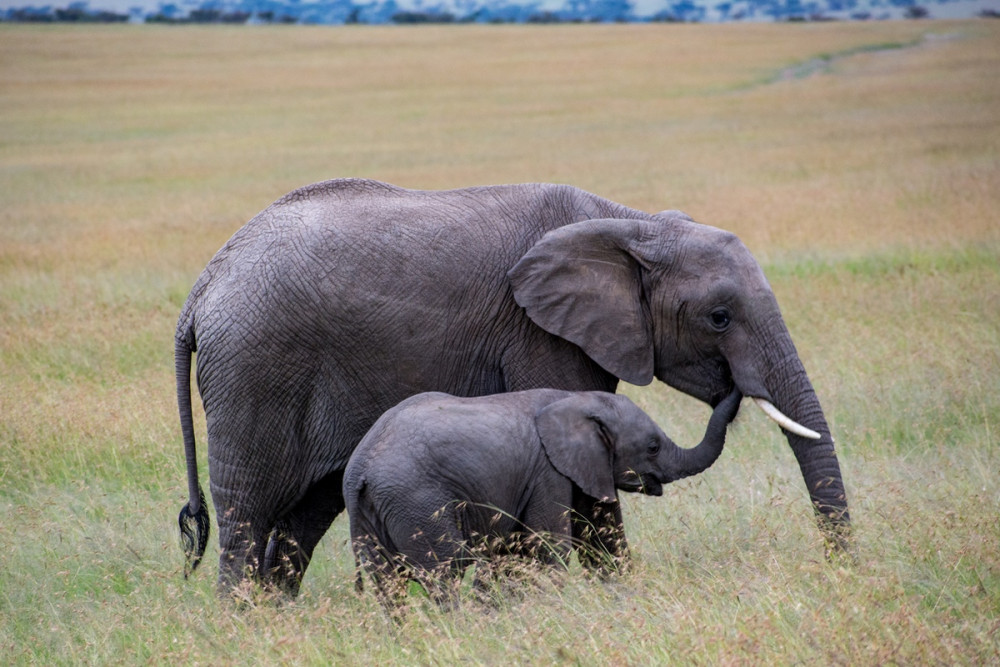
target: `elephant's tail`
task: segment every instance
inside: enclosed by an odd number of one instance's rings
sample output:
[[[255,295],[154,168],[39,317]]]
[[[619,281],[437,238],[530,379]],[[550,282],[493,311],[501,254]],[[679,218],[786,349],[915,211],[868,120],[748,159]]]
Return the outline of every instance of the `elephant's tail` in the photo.
[[[198,566],[206,549],[210,528],[210,521],[204,495],[198,480],[198,474],[192,410],[190,382],[191,358],[194,348],[193,344],[178,334],[175,343],[175,365],[177,388],[177,397],[186,459],[189,494],[189,500],[181,510],[178,519],[182,544],[185,554],[185,579]]]

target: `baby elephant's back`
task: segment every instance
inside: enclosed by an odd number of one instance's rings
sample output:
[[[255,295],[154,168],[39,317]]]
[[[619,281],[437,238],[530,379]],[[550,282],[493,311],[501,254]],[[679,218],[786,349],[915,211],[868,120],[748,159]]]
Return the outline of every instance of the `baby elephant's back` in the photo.
[[[465,398],[439,393],[426,393],[409,398],[384,414],[361,441],[345,470],[344,489],[349,513],[359,492],[367,493],[376,508],[404,503],[410,505],[469,501],[492,506],[515,515],[524,500],[524,480],[537,476],[537,466],[549,466],[539,445],[533,418],[538,408],[566,394],[555,390],[534,390],[485,397]],[[433,512],[440,508],[419,507]]]

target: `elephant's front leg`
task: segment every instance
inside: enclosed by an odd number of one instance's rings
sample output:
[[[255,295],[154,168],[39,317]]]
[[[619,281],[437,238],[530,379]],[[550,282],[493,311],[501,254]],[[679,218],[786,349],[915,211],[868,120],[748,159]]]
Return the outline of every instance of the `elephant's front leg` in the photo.
[[[547,479],[531,495],[531,499],[521,514],[501,530],[478,542],[473,554],[476,564],[476,573],[474,584],[480,600],[492,604],[504,599],[516,598],[539,583],[539,577],[565,572],[572,552],[569,513],[566,507],[569,500],[569,481],[555,473],[552,477],[555,483],[566,485],[565,494],[556,494],[560,499],[553,499]]]
[[[630,553],[625,534],[620,504],[617,499],[607,502],[595,501],[591,498],[581,496],[574,499],[573,526],[573,536],[580,562],[585,569],[595,572],[602,578],[627,571],[630,560]]]

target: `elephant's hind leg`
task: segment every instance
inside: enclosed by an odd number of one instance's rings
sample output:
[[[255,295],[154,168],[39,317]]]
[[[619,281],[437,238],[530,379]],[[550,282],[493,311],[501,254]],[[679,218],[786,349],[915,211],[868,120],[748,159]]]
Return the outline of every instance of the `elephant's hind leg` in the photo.
[[[301,581],[308,566],[315,548],[334,520],[345,508],[342,492],[343,471],[335,471],[312,485],[290,512],[279,518],[268,542],[263,562],[262,577],[264,584],[292,597],[298,594]]]
[[[462,575],[473,562],[469,557],[465,536],[458,526],[454,502],[441,503],[441,509],[428,520],[421,512],[411,513],[409,521],[397,519],[394,534],[401,537],[397,538],[398,551],[403,562],[407,564],[412,579],[420,583],[430,598],[443,607],[454,607],[458,602]]]
[[[220,554],[217,589],[220,597],[233,597],[237,602],[249,597],[252,593],[247,586],[258,576],[259,564],[263,562],[269,528],[267,522],[253,522],[239,514],[233,509],[218,514]]]
[[[382,605],[393,615],[405,602],[407,583],[412,576],[409,568],[400,554],[367,493],[363,491],[357,495],[357,504],[351,509],[350,526],[351,541],[357,568],[356,588],[360,593],[363,589],[366,576],[374,586],[376,595]]]

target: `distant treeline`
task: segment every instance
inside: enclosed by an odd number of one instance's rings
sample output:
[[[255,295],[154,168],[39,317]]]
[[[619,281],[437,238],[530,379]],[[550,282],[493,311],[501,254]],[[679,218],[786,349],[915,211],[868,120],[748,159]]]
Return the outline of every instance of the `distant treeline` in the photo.
[[[148,23],[173,24],[245,24],[250,22],[264,24],[294,24],[301,21],[299,17],[270,11],[254,12],[236,11],[228,12],[216,9],[197,9],[184,16],[169,15],[158,12],[136,19],[126,14],[120,14],[108,11],[88,11],[77,8],[63,9],[50,9],[20,8],[8,10],[0,16],[0,22],[49,23],[79,22],[84,23],[124,23],[130,20]],[[484,20],[476,14],[460,16],[447,12],[400,11],[391,15],[390,22],[398,24],[437,24],[485,22],[492,23],[564,23],[609,22],[605,17],[578,18],[565,18],[554,12],[537,12],[524,19],[497,17],[490,17]],[[651,22],[698,22],[692,19],[682,19],[665,13],[644,20]],[[344,24],[358,24],[367,22],[360,17],[360,12],[353,12],[344,19]],[[627,22],[625,17],[613,19],[617,22]]]
[[[275,11],[229,11],[212,8],[194,9],[184,16],[174,12],[158,12],[146,15],[134,14],[130,15],[103,10],[91,10],[81,3],[74,3],[66,8],[54,9],[50,6],[14,8],[0,13],[0,22],[45,23],[112,23],[137,22],[171,24],[290,24],[318,21]],[[351,24],[372,23],[419,24],[479,23],[566,23],[611,22],[700,22],[699,14],[688,11],[674,12],[666,9],[650,17],[638,19],[625,11],[596,14],[592,16],[568,15],[560,12],[542,11],[515,16],[489,15],[480,10],[462,17],[445,11],[400,10],[378,21],[369,20],[363,13],[363,7],[355,7],[335,23]],[[775,21],[828,21],[837,19],[815,10],[773,15]],[[907,3],[902,17],[912,19],[927,18],[931,14],[924,6]],[[977,16],[984,18],[1000,18],[1000,12],[992,9],[983,9]],[[857,11],[849,17],[854,20],[866,20],[874,18],[869,12]],[[728,20],[740,20],[744,16],[732,15]],[[622,10],[628,7],[627,3],[622,3]],[[895,0],[901,4],[907,0]]]
[[[250,22],[266,24],[295,24],[301,20],[297,17],[285,14],[279,15],[269,11],[252,13],[242,11],[228,12],[213,9],[191,10],[187,16],[179,17],[156,13],[139,18],[139,22],[169,24],[245,24]],[[130,20],[131,16],[107,11],[87,12],[76,9],[38,11],[33,9],[12,9],[0,16],[0,22],[47,23],[124,23]],[[391,22],[399,24],[437,24],[482,22],[475,16],[460,17],[446,12],[399,11],[391,16]],[[604,18],[578,19],[564,19],[552,12],[541,12],[530,16],[523,22],[532,23],[561,23],[603,22]],[[520,20],[494,17],[486,21],[492,23],[514,23]],[[356,15],[350,15],[343,23],[350,24],[366,23]],[[649,21],[679,21],[668,17],[654,17]]]
[[[42,23],[65,22],[98,23],[116,23],[127,22],[130,16],[109,11],[88,10],[77,7],[70,7],[63,9],[50,9],[22,8],[8,9],[0,16],[0,20],[10,22]]]

